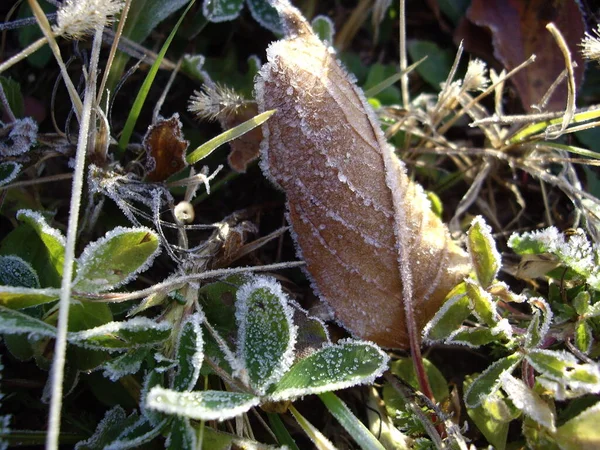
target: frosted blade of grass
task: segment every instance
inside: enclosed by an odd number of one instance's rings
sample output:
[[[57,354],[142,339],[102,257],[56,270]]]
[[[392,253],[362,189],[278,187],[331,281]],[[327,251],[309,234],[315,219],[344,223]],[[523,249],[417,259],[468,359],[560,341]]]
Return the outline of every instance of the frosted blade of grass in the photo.
[[[414,63],[408,67],[404,70],[390,76],[374,86],[368,89],[364,93],[365,97],[368,98],[374,97],[381,92],[394,84],[398,81],[405,75],[409,73],[427,59],[427,55]]]
[[[191,0],[174,27],[161,49],[154,63],[148,73],[137,95],[126,122],[119,142],[119,147],[123,152],[129,143],[132,133],[149,91],[167,51],[173,39],[185,16],[196,0]]]
[[[276,112],[274,110],[270,110],[264,112],[245,122],[224,132],[200,146],[187,156],[187,161],[190,165],[194,164],[207,156],[220,146],[230,141],[239,137],[263,123]]]
[[[567,151],[567,152],[593,159],[600,159],[600,153],[571,145],[567,145],[554,142],[541,141],[536,145],[540,146],[544,146],[561,150]]]
[[[300,426],[307,435],[315,445],[317,449],[322,450],[336,450],[332,443],[315,427],[299,413],[293,405],[290,405],[290,411]]]
[[[352,412],[341,399],[331,392],[319,394],[320,398],[330,412],[346,430],[359,446],[364,450],[384,450],[383,446],[367,428]]]

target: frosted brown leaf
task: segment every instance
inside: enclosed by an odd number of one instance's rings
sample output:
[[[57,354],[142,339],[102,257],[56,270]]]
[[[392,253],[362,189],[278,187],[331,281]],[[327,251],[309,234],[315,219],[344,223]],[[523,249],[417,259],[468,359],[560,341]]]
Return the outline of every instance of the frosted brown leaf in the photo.
[[[420,186],[409,181],[404,166],[386,142],[374,114],[361,91],[337,61],[334,52],[318,39],[300,13],[286,2],[277,2],[276,6],[286,27],[286,39],[272,43],[267,50],[268,62],[260,69],[255,88],[260,111],[278,109],[263,128],[264,139],[261,144],[262,168],[266,175],[284,191],[287,197],[288,219],[292,227],[298,253],[305,261],[314,289],[333,310],[338,321],[355,335],[391,348],[407,348],[409,343],[404,308],[414,308],[419,331],[440,306],[448,292],[468,271],[467,256],[451,240],[444,224],[433,214]]]

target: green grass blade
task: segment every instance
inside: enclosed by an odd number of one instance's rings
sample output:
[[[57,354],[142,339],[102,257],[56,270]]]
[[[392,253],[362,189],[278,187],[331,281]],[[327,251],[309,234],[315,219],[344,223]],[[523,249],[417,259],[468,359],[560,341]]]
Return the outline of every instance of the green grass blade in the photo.
[[[382,91],[395,83],[401,79],[405,74],[409,73],[413,70],[424,61],[428,58],[425,56],[408,67],[404,70],[392,75],[369,89],[364,91],[365,97],[368,98],[374,97]]]
[[[200,146],[187,156],[187,161],[190,165],[194,164],[207,156],[220,146],[232,140],[237,138],[265,122],[272,115],[277,111],[275,110],[270,110],[264,112],[241,124],[224,132]]]
[[[196,0],[191,0],[171,32],[159,53],[155,61],[147,75],[137,95],[124,127],[119,142],[119,150],[124,151],[129,143],[132,133],[145,101],[151,86],[155,78],[164,57],[175,35],[185,16]]]
[[[543,141],[539,141],[538,145],[557,149],[562,150],[585,157],[593,159],[600,159],[600,153],[582,148],[570,145],[561,144],[553,142]]]
[[[272,413],[267,414],[271,428],[277,439],[279,444],[287,446],[291,450],[299,450],[299,448],[289,433],[283,422],[278,414]]]
[[[317,394],[329,411],[346,430],[359,446],[364,450],[385,450],[383,446],[368,429],[351,411],[341,399],[331,392]]]

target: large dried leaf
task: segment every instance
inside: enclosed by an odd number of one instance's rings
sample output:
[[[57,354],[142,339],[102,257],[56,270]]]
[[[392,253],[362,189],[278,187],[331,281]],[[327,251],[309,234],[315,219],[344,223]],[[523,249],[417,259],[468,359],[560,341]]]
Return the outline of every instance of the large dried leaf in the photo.
[[[404,167],[385,140],[375,116],[362,93],[339,64],[331,50],[324,46],[298,11],[282,0],[276,4],[286,28],[287,38],[271,44],[267,51],[268,63],[262,67],[257,80],[256,90],[260,111],[278,109],[263,128],[264,139],[261,145],[263,172],[286,192],[288,203],[288,218],[294,230],[293,236],[305,261],[314,286],[324,300],[331,305],[339,321],[356,335],[387,347],[408,347],[404,307],[407,301],[415,303],[417,326],[422,327],[438,308],[449,291],[464,274],[467,266],[466,256],[451,240],[444,225],[431,211],[422,189],[409,181]]]
[[[538,104],[546,92],[565,67],[564,57],[551,34],[545,28],[549,22],[553,22],[563,35],[569,47],[572,58],[578,66],[575,70],[575,79],[578,87],[583,79],[584,65],[578,46],[584,36],[585,26],[580,6],[576,0],[553,1],[539,0],[473,0],[467,14],[470,21],[482,27],[487,27],[491,31],[495,57],[499,59],[508,70],[513,69],[533,54],[537,57],[535,63],[515,75],[512,79],[523,105],[526,110],[533,104]],[[563,81],[549,101],[548,110],[554,111],[565,109],[567,94],[566,82]]]

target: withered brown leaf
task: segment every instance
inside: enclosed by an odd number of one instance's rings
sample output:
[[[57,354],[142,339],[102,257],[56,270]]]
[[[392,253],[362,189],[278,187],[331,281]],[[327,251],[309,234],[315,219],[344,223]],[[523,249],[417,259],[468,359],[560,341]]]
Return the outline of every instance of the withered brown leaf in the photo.
[[[278,2],[277,7],[287,30],[287,38],[271,44],[267,51],[268,62],[261,68],[255,87],[260,111],[278,109],[263,128],[264,139],[261,144],[262,168],[266,175],[286,193],[289,220],[298,252],[304,259],[314,288],[332,308],[338,320],[355,335],[391,348],[406,348],[409,342],[405,318],[405,305],[414,305],[416,321],[420,330],[440,306],[449,290],[464,276],[468,268],[466,255],[451,239],[445,226],[431,211],[421,187],[409,181],[404,166],[386,142],[375,115],[362,93],[337,61],[333,50],[321,43],[300,13],[286,2]]]
[[[183,138],[182,127],[178,114],[175,114],[168,119],[160,119],[149,127],[143,141],[143,145],[146,151],[148,172],[147,180],[157,182],[164,181],[171,176],[180,171],[188,165],[185,159],[185,151],[190,143]]]

